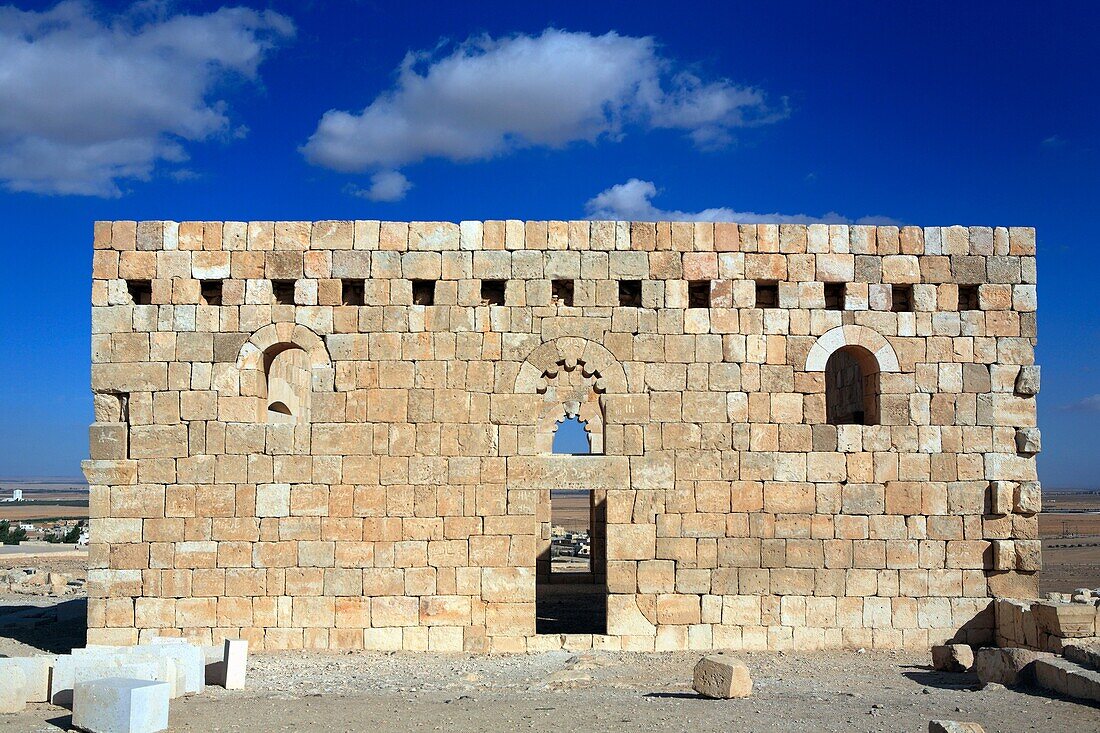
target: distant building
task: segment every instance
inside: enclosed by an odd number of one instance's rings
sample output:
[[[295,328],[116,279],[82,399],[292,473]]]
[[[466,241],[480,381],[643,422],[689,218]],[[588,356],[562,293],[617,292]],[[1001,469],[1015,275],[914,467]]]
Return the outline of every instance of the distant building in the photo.
[[[0,501],[5,503],[23,501],[23,491],[20,489],[14,489],[12,497],[8,498],[0,499]]]

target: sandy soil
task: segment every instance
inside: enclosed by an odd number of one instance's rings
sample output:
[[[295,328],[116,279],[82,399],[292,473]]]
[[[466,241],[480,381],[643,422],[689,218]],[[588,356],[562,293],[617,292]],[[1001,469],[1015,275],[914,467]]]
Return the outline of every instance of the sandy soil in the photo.
[[[925,657],[899,653],[744,654],[754,676],[754,695],[746,700],[714,701],[700,699],[690,688],[691,669],[700,654],[549,653],[508,657],[434,656],[407,654],[286,652],[253,655],[247,691],[234,692],[208,687],[202,695],[172,702],[170,731],[363,731],[588,730],[613,731],[673,730],[820,731],[926,731],[929,718],[978,721],[990,732],[1095,730],[1100,721],[1100,709],[1031,692],[1000,689],[973,692],[973,676],[928,672]],[[70,722],[66,710],[38,704],[24,713],[0,718],[0,731],[58,731]]]

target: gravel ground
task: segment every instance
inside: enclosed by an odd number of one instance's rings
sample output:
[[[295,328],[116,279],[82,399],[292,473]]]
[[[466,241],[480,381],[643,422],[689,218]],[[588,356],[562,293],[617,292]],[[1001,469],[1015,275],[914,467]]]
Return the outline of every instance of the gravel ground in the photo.
[[[974,692],[975,677],[929,672],[925,656],[899,652],[757,653],[743,655],[756,683],[751,699],[715,702],[698,698],[690,689],[691,671],[699,653],[631,654],[600,652],[495,656],[355,653],[275,652],[252,655],[247,691],[232,692],[210,687],[201,695],[172,702],[170,731],[375,731],[586,730],[611,731],[669,730],[830,731],[926,731],[930,718],[979,721],[989,733],[1023,731],[1092,731],[1100,728],[1100,708],[1029,692],[1000,688]],[[1,731],[64,731],[70,721],[66,710],[39,704],[16,716],[0,716]]]

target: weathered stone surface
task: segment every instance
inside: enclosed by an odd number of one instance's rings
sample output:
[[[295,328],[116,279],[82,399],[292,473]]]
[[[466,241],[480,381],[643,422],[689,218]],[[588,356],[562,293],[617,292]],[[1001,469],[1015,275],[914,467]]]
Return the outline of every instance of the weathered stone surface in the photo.
[[[156,733],[167,729],[169,709],[169,683],[121,678],[106,678],[97,680],[77,683],[74,693],[72,725],[90,733]]]
[[[742,698],[750,696],[752,692],[752,680],[748,669],[740,659],[726,652],[704,656],[694,667],[693,678],[693,690],[706,697],[720,699]]]
[[[932,647],[931,652],[933,669],[950,672],[967,672],[974,664],[974,653],[972,648],[965,644],[946,644]]]
[[[0,714],[16,713],[25,709],[27,701],[27,679],[21,667],[10,666],[4,670],[5,676],[0,687]]]
[[[1016,434],[1016,447],[1018,453],[1026,455],[1033,455],[1041,452],[1041,434],[1039,429],[1034,427],[1028,427],[1026,428],[1018,428]]]
[[[1034,661],[1040,658],[1051,657],[1051,654],[1019,648],[983,648],[976,651],[974,665],[974,670],[982,684],[994,683],[1010,686],[1034,682]]]
[[[1015,392],[1020,395],[1031,396],[1038,394],[1040,389],[1040,367],[1037,365],[1026,365],[1020,367],[1017,378],[1015,382]]]

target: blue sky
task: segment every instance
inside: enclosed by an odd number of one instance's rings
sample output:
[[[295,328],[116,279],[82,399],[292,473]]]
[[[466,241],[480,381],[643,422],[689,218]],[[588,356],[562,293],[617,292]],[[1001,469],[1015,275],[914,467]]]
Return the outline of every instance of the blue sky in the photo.
[[[568,219],[600,214],[740,216],[777,214],[853,221],[873,216],[922,225],[1034,225],[1039,239],[1042,480],[1050,487],[1100,485],[1100,315],[1093,280],[1100,264],[1094,218],[1100,198],[1100,9],[1089,3],[569,3],[400,3],[321,2],[220,4],[107,3],[21,4],[0,8],[0,200],[5,278],[0,304],[0,477],[78,474],[90,420],[88,306],[93,219]]]

